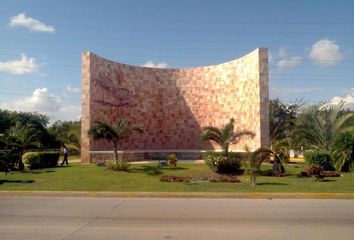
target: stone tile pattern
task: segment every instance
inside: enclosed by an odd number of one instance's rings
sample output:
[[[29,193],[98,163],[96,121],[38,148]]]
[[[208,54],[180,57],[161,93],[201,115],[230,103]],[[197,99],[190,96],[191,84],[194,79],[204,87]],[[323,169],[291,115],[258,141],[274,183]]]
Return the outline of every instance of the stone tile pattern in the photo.
[[[135,134],[119,142],[119,149],[124,151],[165,150],[195,150],[218,149],[218,145],[212,142],[204,142],[199,139],[202,127],[208,125],[221,126],[227,123],[230,118],[235,118],[238,130],[247,129],[256,133],[256,137],[252,139],[243,139],[237,146],[231,146],[232,150],[242,149],[246,144],[252,149],[269,144],[268,107],[269,96],[268,73],[268,51],[264,48],[259,48],[243,57],[226,63],[210,66],[191,68],[169,69],[146,68],[117,63],[107,60],[89,52],[84,52],[82,58],[82,162],[90,162],[90,152],[105,151],[112,150],[111,144],[103,140],[95,142],[88,138],[87,131],[95,121],[102,121],[113,124],[122,119],[128,119],[144,130],[143,134]]]

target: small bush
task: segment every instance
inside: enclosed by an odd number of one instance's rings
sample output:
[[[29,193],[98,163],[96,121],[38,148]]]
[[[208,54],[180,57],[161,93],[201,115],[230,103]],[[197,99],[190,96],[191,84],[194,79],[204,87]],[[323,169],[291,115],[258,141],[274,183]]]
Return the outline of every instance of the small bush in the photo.
[[[172,154],[168,154],[166,157],[166,158],[170,165],[174,166],[175,168],[178,160],[177,157],[175,153],[170,153]]]
[[[47,152],[29,152],[25,153],[22,157],[22,159],[27,166],[31,169],[48,168],[52,167],[56,167],[60,156],[58,152],[49,151]]]
[[[12,151],[6,151],[0,152],[0,172],[8,172],[11,170],[23,170],[23,164],[21,160],[21,155],[18,151],[14,150],[10,150]]]
[[[331,155],[329,152],[323,151],[308,151],[310,152],[305,152],[304,155],[305,162],[307,165],[316,164],[317,164],[323,167],[325,169],[323,170],[329,171],[334,170],[331,159]]]
[[[337,171],[323,171],[322,175],[325,177],[341,177],[341,173]]]
[[[219,173],[236,173],[240,171],[242,155],[239,153],[232,153],[234,152],[229,153],[228,157],[227,157],[221,152],[216,152],[210,151],[203,154],[203,158],[212,171]]]
[[[311,176],[316,178],[316,181],[319,181],[324,178],[324,167],[318,164],[311,164],[307,166],[305,170],[308,174],[308,176]]]
[[[111,163],[107,164],[107,169],[114,171],[123,171],[128,172],[130,169],[130,164],[126,162],[119,162],[118,164],[114,163]]]
[[[337,171],[323,171],[322,174],[323,177],[341,177],[341,173]],[[306,171],[301,171],[300,175],[304,177],[310,177],[314,175],[310,175],[310,173]]]

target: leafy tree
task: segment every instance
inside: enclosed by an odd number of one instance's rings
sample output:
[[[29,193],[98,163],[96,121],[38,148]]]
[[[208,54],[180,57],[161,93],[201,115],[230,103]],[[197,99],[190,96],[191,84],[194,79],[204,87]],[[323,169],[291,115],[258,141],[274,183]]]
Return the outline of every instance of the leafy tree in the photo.
[[[68,147],[77,151],[80,151],[81,141],[81,121],[56,121],[48,128],[48,132],[53,136],[61,143],[63,143]]]
[[[6,158],[7,166],[12,169],[18,167],[21,171],[24,167],[21,158],[24,151],[29,148],[41,148],[46,147],[50,139],[46,128],[49,121],[48,117],[42,114],[37,113],[8,111],[6,110],[0,110],[0,148],[5,150],[6,156],[3,158]]]
[[[20,122],[18,122],[8,130],[7,133],[0,136],[0,141],[5,143],[7,150],[11,150],[12,152],[16,152],[19,154],[19,158],[24,154],[25,149],[32,148],[38,148],[41,143],[42,132],[38,128],[32,124],[23,124]],[[12,160],[17,163],[20,170],[23,170],[24,166],[21,159],[17,159]]]
[[[129,136],[130,135],[134,132],[142,132],[142,129],[136,126],[132,126],[131,122],[127,120],[121,120],[114,125],[110,125],[106,123],[98,121],[88,130],[88,133],[90,137],[97,141],[98,140],[103,139],[107,140],[112,143],[114,152],[114,158],[116,162],[116,166],[117,165],[119,164],[118,157],[118,141]]]
[[[5,133],[10,127],[10,126],[14,124],[14,119],[11,112],[7,110],[1,110],[0,108],[0,133]]]
[[[270,141],[271,149],[274,151],[285,161],[289,158],[289,149],[294,146],[292,135],[293,130],[297,118],[298,112],[303,103],[298,102],[286,104],[282,103],[279,99],[275,99],[270,101],[269,106],[269,119]]]
[[[21,138],[21,131],[27,127],[31,129],[31,131],[36,130],[36,144],[32,144],[31,148],[32,147],[44,147],[48,141],[48,133],[46,128],[49,122],[49,118],[45,115],[34,112],[35,113],[27,112],[19,112],[3,110],[0,110],[0,133],[1,133],[12,138],[17,136]],[[26,141],[23,139],[18,139],[18,141],[22,142]]]
[[[252,138],[256,135],[252,132],[247,130],[244,130],[234,131],[235,125],[235,119],[231,118],[229,123],[220,128],[213,126],[209,126],[203,127],[201,137],[202,140],[211,140],[219,144],[223,151],[226,157],[227,155],[228,157],[229,147],[229,146],[233,144],[237,144],[241,139],[245,137],[250,137]]]

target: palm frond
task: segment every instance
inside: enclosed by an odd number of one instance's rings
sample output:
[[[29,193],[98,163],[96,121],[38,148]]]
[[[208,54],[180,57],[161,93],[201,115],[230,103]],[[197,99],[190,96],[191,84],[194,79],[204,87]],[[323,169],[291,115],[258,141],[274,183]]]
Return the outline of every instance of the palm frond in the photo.
[[[255,133],[251,131],[247,130],[241,130],[239,131],[238,131],[232,134],[232,136],[230,140],[231,143],[233,144],[237,144],[242,138],[247,137],[253,138],[255,137]]]

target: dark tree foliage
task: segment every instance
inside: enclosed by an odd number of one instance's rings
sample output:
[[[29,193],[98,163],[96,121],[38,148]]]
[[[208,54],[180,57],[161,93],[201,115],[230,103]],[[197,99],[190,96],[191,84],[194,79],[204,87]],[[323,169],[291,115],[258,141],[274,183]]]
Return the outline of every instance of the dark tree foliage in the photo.
[[[272,144],[285,138],[288,138],[295,123],[301,104],[299,103],[291,103],[287,104],[283,103],[278,99],[270,100],[269,107],[269,131],[270,139]]]
[[[80,151],[81,141],[81,121],[55,121],[48,129],[48,133],[56,138],[57,142],[62,143],[63,143],[68,147],[73,150]]]
[[[21,159],[22,154],[28,149],[41,149],[51,147],[52,140],[53,138],[47,133],[47,126],[49,122],[49,118],[45,115],[37,113],[8,111],[9,110],[0,110],[0,149],[3,153],[1,157],[2,159],[0,168],[5,169],[17,169],[22,170],[24,166]]]

